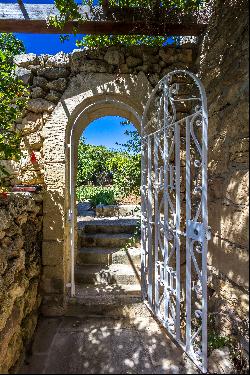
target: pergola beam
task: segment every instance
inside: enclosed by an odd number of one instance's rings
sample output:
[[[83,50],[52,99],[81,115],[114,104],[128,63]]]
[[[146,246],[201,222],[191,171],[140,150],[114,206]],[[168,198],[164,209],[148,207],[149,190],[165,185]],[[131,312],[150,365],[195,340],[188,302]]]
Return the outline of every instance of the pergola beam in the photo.
[[[108,35],[143,35],[162,36],[166,35],[177,36],[199,36],[204,29],[204,26],[192,24],[193,25],[172,24],[168,24],[160,26],[155,23],[150,23],[146,25],[142,22],[102,21],[87,21],[83,23],[73,22],[68,22],[63,29],[63,30],[47,25],[46,21],[42,20],[6,20],[4,21],[0,20],[0,32],[34,33],[45,34],[73,34],[76,27],[79,34]]]
[[[99,6],[92,7],[86,6],[80,6],[79,11],[84,20],[83,22],[73,21],[67,22],[63,30],[48,25],[48,20],[50,16],[59,16],[59,12],[55,6],[50,4],[23,4],[22,0],[18,0],[18,4],[8,3],[0,3],[0,32],[38,33],[51,34],[61,34],[63,33],[72,34],[77,26],[77,32],[83,34],[143,35],[166,35],[179,36],[183,35],[188,36],[198,36],[203,32],[206,25],[202,24],[192,23],[187,24],[180,22],[171,23],[171,22],[164,20],[164,12],[161,19],[154,20],[153,16],[145,22],[145,18],[143,15],[144,10],[136,8],[128,10],[124,9],[110,8],[106,11],[105,7]]]

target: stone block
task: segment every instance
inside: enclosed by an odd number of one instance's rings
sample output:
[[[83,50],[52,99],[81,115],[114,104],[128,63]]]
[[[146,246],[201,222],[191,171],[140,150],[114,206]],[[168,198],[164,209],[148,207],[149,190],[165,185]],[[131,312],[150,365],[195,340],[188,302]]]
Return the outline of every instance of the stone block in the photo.
[[[47,87],[48,81],[45,77],[37,76],[38,77],[34,77],[33,81],[33,85],[36,86],[37,86],[45,90],[47,90]]]
[[[148,53],[143,52],[142,59],[143,57],[143,63],[146,64],[158,64],[159,60],[160,59],[158,54],[156,55],[146,54]]]
[[[16,55],[14,58],[14,62],[17,66],[25,68],[29,67],[31,65],[35,65],[39,63],[38,59],[36,54],[32,53],[28,53],[30,54],[24,54]]]
[[[67,86],[67,80],[64,78],[60,78],[58,79],[47,83],[47,87],[51,90],[54,90],[63,93],[65,90]]]
[[[48,295],[45,295],[43,298],[43,304],[41,310],[43,316],[48,317],[63,316],[65,311],[64,306],[64,296],[59,294],[52,294]]]
[[[107,62],[99,60],[84,60],[84,61],[79,67],[79,71],[87,73],[106,73],[111,72],[112,68],[107,64]]]
[[[44,174],[46,185],[48,186],[49,190],[50,188],[54,190],[63,188],[65,185],[65,175],[66,173],[65,168],[65,164],[63,163],[48,163],[44,165]]]
[[[43,143],[43,139],[41,136],[41,132],[33,132],[23,137],[23,139],[24,147],[31,150],[38,151],[42,148]]]
[[[39,184],[37,185],[42,185],[44,184],[44,180],[43,175],[41,171],[37,171],[31,170],[33,171],[26,170],[24,171],[23,171],[17,175],[15,180],[17,184],[21,184],[34,185]]]
[[[59,100],[60,100],[62,95],[61,93],[54,90],[52,90],[47,94],[46,99],[47,100],[56,104],[57,104]]]
[[[220,137],[216,137],[209,142],[208,161],[208,168],[210,175],[219,175],[228,171],[229,165],[229,158],[228,145],[225,139],[225,136],[218,136]]]
[[[28,286],[28,287],[25,292],[24,299],[25,301],[23,313],[24,313],[24,316],[26,316],[32,312],[33,310],[37,310],[39,306],[37,303],[38,301],[38,292],[39,280],[38,278],[34,278],[33,280],[32,278]],[[40,276],[39,274],[38,277]]]
[[[70,63],[69,55],[62,52],[60,52],[54,55],[48,56],[46,63],[46,66],[53,67],[61,68],[63,67],[67,67],[71,64]]]
[[[43,125],[43,115],[41,114],[36,114],[32,112],[29,112],[26,117],[23,118],[22,123],[22,130],[26,133],[32,132],[40,130]]]
[[[45,192],[44,197],[44,209],[43,232],[43,237],[45,241],[60,241],[64,239],[64,199],[62,195],[62,191],[53,190],[55,191],[50,190],[50,191]]]
[[[52,113],[55,108],[55,105],[47,100],[40,98],[38,99],[32,99],[28,102],[27,109],[32,112],[37,113],[47,112]]]
[[[209,202],[209,215],[211,228],[214,235],[224,239],[240,246],[246,247],[248,243],[248,228],[249,224],[248,209],[247,207],[242,207],[238,206],[234,207],[232,205],[224,204],[222,200],[218,200],[213,202]]]
[[[64,287],[63,274],[62,272],[61,278],[55,277],[48,278],[44,277],[42,279],[42,284],[41,289],[42,287],[42,293],[47,295],[48,294],[63,294],[64,292]]]
[[[249,286],[249,252],[248,248],[243,248],[236,244],[234,244],[218,236],[213,236],[211,241],[209,241],[208,250],[209,250],[208,259],[208,263],[212,266],[219,270],[223,275],[225,275],[232,281],[238,285],[248,288]]]
[[[63,266],[62,264],[58,264],[55,266],[44,266],[42,272],[42,278],[45,279],[54,279],[52,278],[59,279],[63,279],[64,275]]]
[[[30,83],[32,78],[32,74],[31,70],[25,69],[27,68],[16,67],[15,71],[15,75],[21,80],[22,80],[25,85],[31,84]]]
[[[242,171],[238,170],[240,171],[233,171],[228,177],[226,184],[224,193],[226,197],[226,199],[234,204],[239,205],[243,205],[248,206],[249,202],[249,194],[248,196],[249,188],[249,172],[247,171]]]
[[[159,54],[159,55],[163,61],[169,65],[175,62],[176,62],[177,58],[175,51],[175,49],[171,48],[167,48],[169,49],[160,49]]]
[[[31,92],[31,98],[33,99],[44,98],[46,96],[46,92],[40,87],[34,87]]]
[[[5,230],[11,226],[11,218],[9,212],[8,212],[4,209],[0,209],[0,231],[4,231]]]
[[[127,66],[129,65],[125,64],[121,64],[119,67],[121,73],[123,74],[127,74],[132,72],[132,69]]]
[[[120,50],[113,47],[110,47],[107,51],[104,57],[104,59],[108,64],[113,65],[114,65],[118,66],[125,63],[124,53],[120,51]]]
[[[132,56],[128,56],[126,60],[126,65],[127,63],[128,68],[134,68],[138,66],[142,65],[142,60],[141,58],[137,58]]]
[[[45,266],[55,266],[63,261],[64,251],[64,242],[62,241],[45,241],[43,242],[42,255],[42,264]]]
[[[230,160],[234,165],[239,164],[243,165],[247,168],[249,165],[249,138],[244,138],[238,140],[231,145],[229,149],[230,156]]]
[[[55,80],[59,78],[64,78],[68,77],[70,73],[69,72],[65,67],[44,67],[46,68],[41,68],[37,70],[38,76],[40,76],[50,80]]]

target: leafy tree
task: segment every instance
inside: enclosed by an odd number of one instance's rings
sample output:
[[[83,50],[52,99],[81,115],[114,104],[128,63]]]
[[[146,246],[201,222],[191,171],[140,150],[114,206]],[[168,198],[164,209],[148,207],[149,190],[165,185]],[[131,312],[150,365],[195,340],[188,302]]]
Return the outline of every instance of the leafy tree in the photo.
[[[124,149],[130,154],[136,155],[141,153],[141,137],[137,130],[125,130],[124,134],[130,138],[123,144],[115,143],[119,146],[120,146]],[[127,120],[121,122],[121,125],[127,127],[125,126],[131,125],[131,122]]]
[[[115,6],[119,8],[128,7],[134,8],[139,7],[148,9],[148,20],[146,17],[145,22],[147,22],[152,16],[152,14],[159,14],[159,12],[165,12],[171,15],[171,18],[177,16],[177,17],[184,14],[189,14],[200,9],[206,5],[211,0],[109,0],[110,6]],[[160,46],[166,43],[170,36],[168,35],[164,36],[126,35],[86,35],[76,43],[78,47],[91,47],[93,48],[103,46],[108,46],[120,44],[127,46],[128,45],[136,45],[141,44],[154,46],[156,45]],[[55,0],[55,4],[60,13],[60,17],[56,16],[50,18],[50,23],[54,26],[62,29],[66,22],[72,20],[76,20],[80,22],[84,22],[84,18],[80,14],[78,10],[78,5],[72,0]],[[94,0],[82,0],[83,5],[88,5],[92,7],[94,3]],[[106,1],[100,0],[95,2],[96,5],[104,5]],[[65,36],[60,38],[63,40],[67,40],[69,36]],[[77,27],[73,32],[77,33]],[[174,38],[174,40],[178,40],[178,38]]]
[[[15,122],[22,112],[26,104],[28,91],[23,82],[16,77],[14,73],[14,67],[13,57],[17,54],[23,53],[25,50],[23,44],[12,34],[1,33],[0,36],[0,160],[18,159],[20,155],[20,136],[15,130]],[[0,172],[4,172],[3,168],[1,168]]]
[[[127,196],[132,193],[138,195],[139,195],[141,175],[141,154],[130,154],[127,152],[114,150],[110,150],[103,146],[95,146],[86,144],[84,138],[82,138],[79,144],[78,153],[78,158],[77,193],[79,198],[88,197],[92,199],[99,199],[103,203],[113,197],[119,197]],[[106,190],[108,185],[111,189]]]
[[[110,176],[110,172],[107,166],[107,160],[111,157],[111,152],[106,147],[102,146],[95,146],[86,144],[84,138],[81,138],[78,149],[78,167],[77,186],[92,184],[96,186],[105,185],[109,180]]]
[[[141,154],[134,155],[130,155],[126,153],[116,152],[108,161],[108,166],[113,175],[113,184],[118,188],[122,196],[127,196],[132,193],[138,195],[139,195],[141,179]]]

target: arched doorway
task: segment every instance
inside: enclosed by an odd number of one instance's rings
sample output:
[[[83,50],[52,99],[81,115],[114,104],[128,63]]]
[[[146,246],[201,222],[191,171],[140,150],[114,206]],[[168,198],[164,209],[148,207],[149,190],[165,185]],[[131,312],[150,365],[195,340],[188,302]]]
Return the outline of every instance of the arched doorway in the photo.
[[[46,282],[58,286],[55,298],[48,289],[48,298],[51,302],[51,307],[46,304],[46,314],[62,314],[65,309],[65,298],[70,285],[71,268],[70,233],[71,228],[70,215],[70,202],[74,200],[74,194],[70,194],[70,178],[75,176],[76,172],[74,168],[75,160],[71,158],[72,164],[70,169],[70,155],[77,155],[77,141],[88,124],[95,119],[108,115],[115,115],[127,118],[139,129],[142,113],[152,88],[144,73],[136,75],[121,75],[117,76],[110,74],[95,74],[79,75],[73,78],[63,97],[44,127],[45,138],[44,143],[44,165],[46,192],[44,198],[44,251],[50,255],[46,268]],[[70,140],[74,146],[70,148]]]

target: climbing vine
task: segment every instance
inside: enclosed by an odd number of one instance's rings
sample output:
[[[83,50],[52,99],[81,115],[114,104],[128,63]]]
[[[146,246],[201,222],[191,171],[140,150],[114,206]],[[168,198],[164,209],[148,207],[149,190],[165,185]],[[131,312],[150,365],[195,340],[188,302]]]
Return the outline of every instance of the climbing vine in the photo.
[[[188,15],[205,7],[211,0],[127,0],[109,0],[109,6],[120,8],[134,8],[138,7],[148,9],[148,18],[144,19],[145,23],[150,20],[153,14],[158,14],[164,12],[169,15],[171,19],[176,18],[177,19],[181,16]],[[127,35],[87,35],[75,43],[79,47],[87,47],[91,48],[108,46],[121,44],[126,46],[131,45],[136,45],[141,44],[155,46],[160,46],[166,43],[171,35],[162,36],[128,35]],[[79,5],[76,4],[74,0],[55,0],[55,4],[60,13],[60,16],[54,16],[49,19],[50,24],[62,30],[66,22],[73,20],[80,22],[86,21],[79,11]],[[102,0],[95,1],[93,0],[82,0],[83,5],[87,5],[93,8],[93,5],[104,5],[106,1]],[[69,39],[67,35],[61,37],[62,41]],[[77,35],[77,27],[73,31]]]
[[[27,89],[21,80],[16,77],[14,71],[15,67],[13,59],[15,55],[25,52],[24,45],[12,34],[1,33],[0,36],[0,160],[18,159],[20,155],[20,137],[18,133],[15,129],[15,122],[21,114],[27,102]],[[0,166],[0,176],[5,173],[3,167]]]

